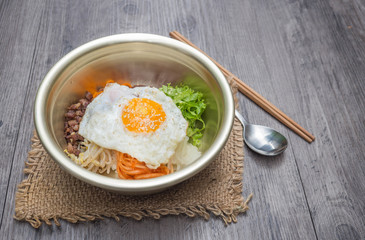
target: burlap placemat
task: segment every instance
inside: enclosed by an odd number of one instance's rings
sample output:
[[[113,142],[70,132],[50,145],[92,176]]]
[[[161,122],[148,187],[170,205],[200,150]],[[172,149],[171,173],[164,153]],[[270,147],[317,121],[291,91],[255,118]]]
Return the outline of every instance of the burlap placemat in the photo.
[[[53,220],[57,226],[61,225],[58,219],[63,219],[75,223],[79,221],[89,221],[106,217],[112,217],[119,221],[119,216],[130,217],[139,220],[145,217],[152,217],[158,219],[164,215],[175,215],[184,214],[190,217],[200,216],[208,220],[211,213],[221,218],[226,224],[237,221],[237,215],[248,210],[247,204],[250,199],[251,195],[245,200],[242,195],[243,151],[242,125],[235,119],[232,132],[226,145],[215,161],[210,164],[207,168],[192,178],[161,193],[144,196],[127,196],[109,192],[82,182],[65,172],[52,160],[43,147],[36,134],[32,138],[32,147],[28,154],[28,158],[24,172],[29,176],[18,185],[15,201],[15,219],[29,222],[35,228],[41,227],[42,221],[51,226]]]

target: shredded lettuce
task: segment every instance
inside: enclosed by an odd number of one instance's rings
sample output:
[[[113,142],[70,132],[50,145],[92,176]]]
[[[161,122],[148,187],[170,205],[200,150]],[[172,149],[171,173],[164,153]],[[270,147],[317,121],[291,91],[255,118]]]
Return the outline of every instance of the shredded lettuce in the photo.
[[[164,92],[166,96],[170,97],[176,105],[181,111],[183,116],[188,123],[187,136],[189,137],[189,141],[193,146],[199,147],[201,143],[201,139],[205,128],[205,124],[201,116],[206,108],[206,104],[204,100],[203,95],[201,92],[193,90],[189,86],[181,84],[177,86],[173,87],[169,84],[168,85],[164,85],[159,89]]]

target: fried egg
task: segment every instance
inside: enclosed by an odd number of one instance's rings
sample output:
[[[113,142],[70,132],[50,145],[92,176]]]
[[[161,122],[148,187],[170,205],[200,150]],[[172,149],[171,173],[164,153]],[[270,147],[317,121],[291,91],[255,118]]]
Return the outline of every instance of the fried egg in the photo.
[[[124,153],[126,153],[139,160],[146,163],[147,167],[154,169],[160,166],[160,164],[166,164],[175,152],[177,145],[185,139],[188,124],[181,112],[169,97],[159,90],[151,87],[139,87],[131,88],[114,83],[110,83],[105,87],[103,92],[95,98],[87,107],[79,128],[79,134],[88,140],[91,141],[104,148],[111,149]]]

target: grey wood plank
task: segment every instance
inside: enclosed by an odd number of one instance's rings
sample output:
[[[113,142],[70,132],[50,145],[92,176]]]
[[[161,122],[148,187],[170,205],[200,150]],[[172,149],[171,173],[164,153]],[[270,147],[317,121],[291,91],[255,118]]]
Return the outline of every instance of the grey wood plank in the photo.
[[[262,200],[256,208],[262,216],[259,222],[253,215],[248,221],[253,221],[251,225],[243,230],[241,225],[233,225],[226,228],[218,218],[207,222],[197,219],[191,219],[184,217],[170,217],[164,218],[159,221],[146,220],[141,223],[136,223],[132,220],[124,219],[119,223],[110,224],[113,221],[108,220],[108,226],[102,223],[73,225],[65,223],[65,230],[60,232],[52,228],[45,227],[43,231],[33,231],[29,226],[11,220],[13,199],[16,183],[20,181],[19,174],[23,167],[22,163],[16,162],[14,166],[14,177],[9,189],[8,205],[6,209],[7,223],[4,227],[8,237],[32,236],[36,238],[48,238],[50,233],[54,237],[72,237],[86,235],[97,238],[99,233],[107,231],[106,236],[112,236],[121,223],[125,233],[131,232],[135,234],[130,238],[162,236],[161,229],[174,229],[174,231],[165,232],[166,238],[179,238],[185,234],[187,238],[198,238],[202,236],[219,239],[223,238],[234,239],[242,235],[254,238],[268,238],[272,237],[293,238],[313,238],[314,234],[305,200],[299,179],[297,175],[294,162],[290,162],[278,171],[283,174],[287,173],[289,179],[288,184],[281,180],[285,187],[298,189],[299,194],[288,195],[279,194],[275,188],[262,188],[257,198]],[[166,8],[162,8],[157,4],[152,5],[149,1],[138,2],[128,1],[116,6],[104,2],[102,7],[98,5],[87,7],[83,4],[85,14],[80,14],[78,7],[70,4],[60,5],[51,3],[46,6],[50,10],[45,14],[40,33],[43,38],[37,42],[37,46],[45,46],[42,51],[36,52],[35,58],[37,59],[35,69],[39,69],[32,80],[37,85],[45,71],[50,67],[47,62],[54,62],[56,57],[93,38],[109,34],[109,28],[102,28],[112,21],[108,17],[102,21],[97,17],[100,11],[106,11],[120,7],[121,11],[116,13],[117,24],[120,29],[112,29],[112,31],[151,32],[166,35],[171,29],[177,29],[187,35],[191,35],[192,39],[197,38],[196,44],[206,45],[207,50],[218,55],[223,51],[217,47],[216,42],[209,41],[203,36],[209,36],[212,32],[206,32],[203,23],[208,20],[203,17],[209,15],[208,9],[197,3],[172,4]],[[226,16],[224,12],[213,22],[209,26],[217,25],[219,30],[215,34],[219,37],[218,44],[224,45],[226,36],[230,33],[227,25],[233,24],[233,19],[227,19],[231,21],[223,24]],[[24,146],[29,141],[30,131],[32,124],[29,112],[25,112],[19,140],[19,146]],[[298,214],[288,218],[287,214],[280,215],[280,209],[288,207],[281,205],[281,201],[290,202]],[[273,182],[270,178],[276,176],[268,169],[260,177],[263,183]],[[27,148],[19,147],[16,156],[24,159]],[[282,196],[279,202],[266,202],[270,195]],[[28,98],[31,100],[36,88],[31,88]],[[61,51],[53,52],[54,46],[62,46]],[[20,224],[24,231],[14,231]],[[299,229],[295,223],[304,222]],[[216,5],[216,9],[221,9],[222,5]],[[273,165],[280,165],[280,159]],[[264,211],[260,213],[260,207],[264,207]],[[258,223],[259,227],[250,229]],[[158,24],[146,24],[150,21]],[[82,36],[74,33],[83,32]],[[253,172],[259,172],[254,167]],[[268,172],[270,176],[264,177]],[[57,14],[53,14],[57,8]],[[161,15],[167,18],[161,19]]]
[[[305,8],[307,14],[303,15],[302,22],[293,22],[293,31],[297,32],[300,28],[312,42],[299,46],[297,42],[287,41],[292,49],[292,54],[300,59],[311,54],[303,63],[294,62],[297,79],[304,79],[311,83],[314,96],[312,102],[319,107],[311,108],[311,112],[316,118],[315,124],[318,137],[315,147],[315,151],[308,152],[311,161],[306,160],[304,155],[299,157],[298,161],[318,237],[322,239],[361,239],[365,237],[365,203],[364,199],[365,181],[365,169],[362,163],[364,156],[364,102],[364,84],[365,64],[361,59],[365,54],[365,46],[364,41],[360,36],[365,27],[361,23],[365,18],[358,19],[356,11],[346,11],[355,6],[340,2],[323,2]],[[361,22],[353,22],[355,31],[348,27],[347,20],[353,18]],[[312,31],[314,26],[320,26],[322,31]],[[312,23],[310,19],[318,19]],[[324,15],[328,18],[319,18]]]
[[[25,95],[29,81],[29,77],[33,60],[33,54],[38,31],[38,23],[40,19],[41,11],[26,11],[30,4],[22,4],[17,1],[3,1],[0,6],[0,57],[0,79],[1,83],[0,94],[0,104],[1,108],[0,115],[0,137],[1,141],[0,150],[0,204],[1,208],[0,215],[0,226],[2,225],[3,213],[9,178],[12,168],[13,157],[16,146],[22,112],[24,107]],[[31,5],[38,7],[39,2],[35,2]]]
[[[321,32],[310,32],[314,43],[313,46],[294,47],[294,54],[301,56],[305,52],[318,52],[318,56],[314,53],[313,62],[323,63],[309,69],[303,66],[298,67],[300,75],[306,71],[306,75],[312,82],[314,90],[317,94],[316,104],[320,106],[316,110],[317,119],[325,119],[321,122],[317,122],[319,137],[316,151],[318,155],[313,162],[310,162],[307,166],[300,162],[305,184],[308,188],[307,192],[318,234],[319,238],[345,238],[347,234],[364,238],[364,197],[362,193],[364,189],[364,168],[361,163],[364,158],[364,139],[363,114],[364,96],[363,87],[361,83],[364,79],[364,62],[355,57],[357,55],[364,56],[365,48],[364,42],[354,37],[355,33],[350,31],[343,21],[342,16],[334,11],[329,18],[315,24],[324,24]],[[310,9],[310,14],[313,19],[329,10],[329,6],[323,4]],[[323,80],[319,81],[314,79],[314,75]],[[305,26],[309,30],[313,26]],[[333,219],[330,223],[325,219]],[[320,41],[322,46],[316,45]],[[319,191],[322,196],[317,196]],[[348,229],[347,233],[342,229]],[[322,8],[321,13],[317,10]],[[323,214],[318,214],[319,210]],[[346,14],[345,18],[350,16]],[[340,4],[337,8],[341,8]]]
[[[360,239],[364,237],[364,169],[361,163],[364,158],[364,138],[363,114],[364,96],[362,83],[364,79],[364,66],[360,56],[364,56],[364,43],[359,35],[362,31],[360,25],[357,31],[349,31],[348,25],[343,20],[351,18],[352,12],[338,13],[333,11],[333,2],[329,3],[322,1],[317,5],[294,2],[274,2],[261,8],[265,10],[258,16],[259,22],[263,22],[261,29],[265,29],[264,25],[277,31],[277,36],[272,36],[272,32],[266,31],[261,39],[274,42],[271,47],[263,48],[263,53],[268,48],[271,52],[263,59],[268,59],[269,77],[273,77],[279,84],[270,87],[276,92],[282,93],[278,99],[272,99],[273,102],[278,102],[284,111],[296,119],[305,119],[312,128],[318,139],[312,145],[303,145],[291,132],[289,136],[305,191],[318,238],[323,239]],[[288,87],[298,89],[293,100]],[[256,78],[251,85],[256,89],[260,78]],[[269,16],[276,25],[271,24],[264,16]],[[339,3],[337,9],[347,8]],[[267,89],[265,96],[269,95],[271,89]],[[287,88],[284,91],[276,88]],[[296,113],[295,108],[302,111]],[[271,46],[268,41],[265,46]]]
[[[232,1],[228,4],[221,1],[204,2],[188,1],[117,1],[47,1],[28,4],[3,1],[0,6],[0,53],[13,53],[12,59],[0,59],[0,80],[9,79],[13,82],[22,77],[22,73],[13,74],[12,65],[23,64],[29,76],[29,86],[8,83],[7,91],[0,92],[0,99],[18,99],[17,94],[22,94],[24,106],[15,109],[4,107],[5,111],[15,115],[9,118],[14,125],[20,126],[18,139],[12,131],[10,143],[1,136],[1,145],[16,146],[13,163],[6,163],[5,167],[13,171],[1,171],[1,186],[8,188],[0,234],[0,239],[61,239],[86,238],[90,239],[111,238],[142,239],[318,239],[364,239],[364,168],[361,164],[364,157],[364,88],[361,84],[364,80],[364,5],[359,1],[353,1],[349,4],[338,1]],[[22,171],[33,127],[32,116],[32,104],[38,84],[49,68],[61,57],[74,48],[92,39],[111,34],[129,32],[147,32],[164,35],[175,29],[179,31],[301,124],[317,136],[317,140],[310,145],[288,130],[244,97],[240,96],[241,110],[251,122],[271,126],[288,136],[290,143],[288,150],[281,156],[271,159],[264,158],[245,149],[244,197],[254,191],[254,196],[247,214],[239,216],[239,222],[226,227],[216,217],[208,221],[180,216],[163,217],[159,220],[146,219],[140,222],[123,218],[118,223],[111,219],[89,223],[72,224],[62,221],[62,227],[44,225],[36,231],[28,224],[12,220],[16,187],[23,177]],[[34,30],[37,26],[39,16],[43,16],[37,40]],[[24,62],[19,53],[34,58],[33,62]],[[9,48],[11,39],[15,39],[18,49]],[[6,30],[7,21],[15,26],[14,31]],[[33,44],[33,48],[20,45],[24,41]],[[30,25],[30,34],[22,31]],[[3,93],[9,94],[2,98]],[[10,182],[3,182],[3,178]]]
[[[219,239],[223,237],[233,239],[241,235],[255,237],[268,238],[278,236],[285,237],[289,236],[307,238],[311,238],[310,234],[297,233],[295,226],[291,223],[307,218],[302,228],[306,229],[311,227],[308,212],[305,208],[305,202],[298,177],[290,172],[289,179],[297,185],[291,188],[299,188],[299,196],[293,195],[291,201],[294,206],[298,198],[301,203],[300,214],[286,221],[284,216],[275,212],[282,207],[279,203],[265,203],[265,197],[277,194],[276,189],[264,188],[258,198],[264,199],[258,207],[262,205],[268,205],[262,213],[265,220],[261,223],[259,228],[245,228],[246,233],[242,231],[242,225],[233,225],[225,228],[220,220],[213,219],[209,223],[196,219],[192,220],[185,217],[167,217],[160,221],[146,220],[140,224],[130,220],[122,220],[123,231],[135,233],[132,238],[137,237],[160,236],[161,230],[173,228],[175,231],[167,231],[167,236],[178,238],[187,230],[186,238],[198,238],[202,236]],[[46,63],[49,58],[51,63],[57,55],[48,49],[60,45],[59,33],[63,36],[61,45],[64,53],[91,37],[109,33],[94,31],[94,25],[106,25],[105,22],[95,22],[94,16],[99,9],[93,10],[89,8],[83,9],[89,14],[79,16],[79,12],[67,5],[63,13],[62,6],[52,6],[60,11],[60,15],[44,16],[46,20],[41,29],[41,35],[46,34],[45,42],[41,40],[36,45],[47,46],[44,50],[36,53],[37,65],[34,69],[42,69],[34,73],[34,80],[37,84],[42,75],[45,70],[49,67]],[[8,237],[32,236],[36,238],[48,238],[52,233],[52,237],[60,238],[67,237],[81,237],[85,235],[97,238],[102,230],[109,229],[110,237],[118,229],[119,223],[107,225],[99,222],[92,224],[80,224],[76,225],[68,224],[59,231],[55,228],[46,227],[40,231],[35,231],[27,225],[11,220],[13,199],[11,197],[15,191],[15,186],[19,179],[20,172],[23,167],[21,163],[16,162],[13,181],[9,188],[12,194],[8,194],[7,223],[4,227]],[[134,17],[137,13],[148,16],[150,11],[155,13],[151,18],[158,16],[161,9],[157,4],[154,11],[149,8],[148,2],[137,3],[133,8],[133,2],[129,2],[125,5],[121,5],[123,10],[127,11],[125,18],[119,17],[118,21],[121,25],[122,30],[153,32],[167,35],[168,30],[164,19],[156,25],[144,25],[149,18]],[[219,54],[222,49],[214,49],[215,43],[204,39],[207,34],[203,26],[197,27],[198,22],[207,21],[199,18],[199,14],[186,14],[185,11],[204,11],[203,6],[199,5],[187,4],[180,13],[181,5],[173,6],[178,14],[169,15],[169,9],[165,9],[165,14],[171,18],[175,24],[172,29],[176,28],[182,32],[203,39],[195,42],[205,44],[209,48],[213,48],[211,52]],[[22,124],[21,130],[22,134],[19,139],[19,146],[26,144],[29,139],[32,123],[28,113],[24,113],[25,120]],[[224,35],[228,33],[225,25],[220,25],[220,44],[224,43],[225,39]],[[24,159],[27,148],[20,147],[16,155]],[[295,171],[293,162],[278,172],[284,172],[289,168],[291,172]],[[263,173],[261,181],[270,183],[272,176],[265,178]],[[81,37],[74,34],[80,30],[88,34]],[[275,218],[283,220],[279,223],[271,223]],[[34,95],[35,89],[31,89],[28,98]],[[83,26],[78,25],[79,22],[91,24]],[[21,226],[23,231],[13,231]],[[70,23],[64,22],[60,19],[68,19]],[[161,29],[165,29],[166,33],[160,33]],[[274,211],[269,210],[268,206],[272,206]],[[283,231],[281,234],[280,229],[285,229],[290,232]],[[258,223],[257,218],[253,225]],[[216,24],[220,24],[218,18]],[[292,222],[293,218],[298,220]],[[133,10],[136,7],[139,11]],[[250,221],[256,218],[252,217]]]

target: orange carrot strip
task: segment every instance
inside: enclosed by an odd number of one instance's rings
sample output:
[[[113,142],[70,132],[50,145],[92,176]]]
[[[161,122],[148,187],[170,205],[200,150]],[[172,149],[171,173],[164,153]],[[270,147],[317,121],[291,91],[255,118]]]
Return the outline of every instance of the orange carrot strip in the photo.
[[[152,169],[148,168],[144,162],[141,162],[136,159],[125,153],[118,153],[117,158],[117,168],[118,176],[122,179],[141,179],[152,178],[162,176],[170,173],[170,171],[168,167],[162,164],[156,169]]]

